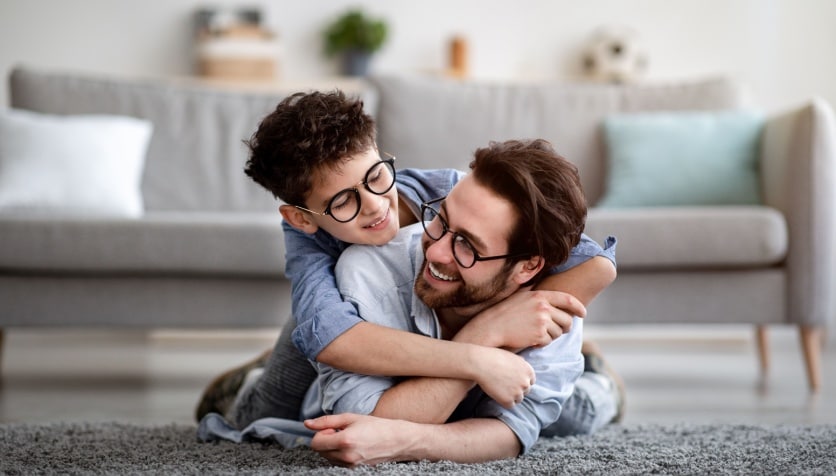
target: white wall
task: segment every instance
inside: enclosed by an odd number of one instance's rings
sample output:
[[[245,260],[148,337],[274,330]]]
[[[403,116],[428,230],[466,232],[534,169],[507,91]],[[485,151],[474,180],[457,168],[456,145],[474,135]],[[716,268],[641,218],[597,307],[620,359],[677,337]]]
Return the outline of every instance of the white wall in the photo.
[[[253,0],[238,3],[227,0],[0,0],[0,73],[4,79],[12,65],[20,63],[47,68],[149,75],[190,74],[193,70],[192,21],[194,9],[206,5],[261,5],[268,23],[281,37],[283,78],[296,81],[335,74],[336,66],[321,54],[320,32],[327,21],[349,6],[361,5],[390,22],[391,38],[372,66],[378,71],[428,71],[441,69],[446,61],[446,43],[454,33],[464,34],[470,40],[471,70],[475,78],[505,79],[523,77],[550,77],[571,80],[577,70],[576,51],[593,29],[603,24],[623,24],[639,30],[650,52],[650,79],[680,78],[721,73],[733,75],[751,84],[757,102],[767,111],[784,109],[817,94],[836,104],[836,2],[829,0],[527,0],[508,1],[502,0],[311,0],[304,2]],[[8,103],[5,87],[0,96],[0,107]]]

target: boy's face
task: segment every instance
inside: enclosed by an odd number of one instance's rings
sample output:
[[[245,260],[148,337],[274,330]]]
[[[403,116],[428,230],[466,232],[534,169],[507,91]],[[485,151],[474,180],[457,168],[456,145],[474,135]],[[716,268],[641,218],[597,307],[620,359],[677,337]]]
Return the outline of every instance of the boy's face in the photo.
[[[367,180],[373,190],[377,185],[374,181],[386,181],[390,175],[387,168],[382,166],[374,167],[382,160],[376,148],[371,148],[350,158],[338,168],[323,168],[315,173],[312,190],[306,201],[306,208],[319,212],[324,210],[331,204],[332,210],[344,204],[343,200],[338,198],[333,202],[334,197],[346,190],[356,189],[359,193],[360,201],[359,213],[352,220],[342,223],[327,215],[307,214],[307,218],[317,227],[321,228],[340,240],[350,243],[380,245],[387,243],[397,234],[399,227],[397,187],[393,186],[386,193],[379,195],[371,192],[363,182]]]

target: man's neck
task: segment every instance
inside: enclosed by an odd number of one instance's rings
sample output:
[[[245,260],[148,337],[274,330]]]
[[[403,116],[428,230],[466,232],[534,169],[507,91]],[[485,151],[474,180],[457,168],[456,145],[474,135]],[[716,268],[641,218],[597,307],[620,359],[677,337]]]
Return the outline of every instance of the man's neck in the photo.
[[[441,329],[441,337],[445,340],[451,340],[470,320],[489,306],[489,303],[480,303],[482,304],[463,307],[435,309]]]
[[[520,288],[509,287],[495,295],[490,299],[486,301],[468,306],[439,308],[434,309],[438,318],[441,329],[441,335],[443,339],[450,340],[472,319],[481,312],[493,306],[508,297]]]

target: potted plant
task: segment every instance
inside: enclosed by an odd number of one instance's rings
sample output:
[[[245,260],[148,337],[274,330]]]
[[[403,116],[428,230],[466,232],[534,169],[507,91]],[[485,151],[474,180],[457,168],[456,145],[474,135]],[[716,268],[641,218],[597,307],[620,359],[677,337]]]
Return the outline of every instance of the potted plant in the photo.
[[[346,12],[329,25],[324,32],[325,51],[328,56],[341,55],[343,60],[343,73],[354,76],[364,76],[367,72],[370,59],[373,53],[381,48],[387,37],[387,26],[384,21],[370,18],[361,10],[354,9]]]

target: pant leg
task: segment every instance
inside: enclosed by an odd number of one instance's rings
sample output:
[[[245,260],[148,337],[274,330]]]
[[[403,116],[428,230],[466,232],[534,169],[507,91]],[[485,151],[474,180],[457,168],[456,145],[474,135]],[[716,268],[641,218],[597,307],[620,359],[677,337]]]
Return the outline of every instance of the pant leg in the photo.
[[[244,428],[258,418],[271,417],[295,420],[300,419],[300,412],[306,392],[315,379],[317,374],[310,362],[305,358],[292,342],[290,329],[286,329],[281,334],[260,378],[253,384],[244,389],[237,399],[230,416],[231,422],[239,429]]]
[[[541,435],[546,437],[580,435],[593,433],[609,423],[616,414],[617,408],[616,396],[610,384],[600,375],[593,372],[584,372],[576,383],[574,392],[566,402],[557,421],[551,425],[541,430]]]

